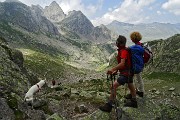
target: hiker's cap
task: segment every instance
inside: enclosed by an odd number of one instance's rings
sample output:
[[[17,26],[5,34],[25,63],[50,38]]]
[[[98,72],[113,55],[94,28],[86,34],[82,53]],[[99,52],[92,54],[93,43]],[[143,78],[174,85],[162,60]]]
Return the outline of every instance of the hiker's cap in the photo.
[[[134,31],[136,32],[132,32],[130,35],[131,40],[136,43],[137,42],[138,42],[142,39],[142,35],[138,32]]]
[[[120,35],[119,36],[116,41],[116,44],[119,45],[126,45],[126,38],[124,36]]]

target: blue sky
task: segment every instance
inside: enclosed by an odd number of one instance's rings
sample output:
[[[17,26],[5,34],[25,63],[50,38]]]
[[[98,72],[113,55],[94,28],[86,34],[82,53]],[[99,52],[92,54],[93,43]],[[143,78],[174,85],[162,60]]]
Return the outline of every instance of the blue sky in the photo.
[[[48,6],[52,1],[56,1],[67,15],[69,11],[74,10],[81,10],[91,21],[95,26],[102,24],[108,24],[114,20],[117,20],[121,22],[132,23],[132,24],[147,23],[157,22],[166,23],[180,23],[180,0],[18,0],[30,6],[31,4],[36,5],[38,4],[43,7]],[[4,1],[5,0],[0,0],[0,1]]]

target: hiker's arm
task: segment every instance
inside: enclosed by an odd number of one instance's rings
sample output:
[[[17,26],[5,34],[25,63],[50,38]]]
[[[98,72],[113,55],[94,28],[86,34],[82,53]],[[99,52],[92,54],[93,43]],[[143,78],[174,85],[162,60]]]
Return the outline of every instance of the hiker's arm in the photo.
[[[125,59],[121,59],[121,61],[118,65],[114,67],[110,70],[108,70],[107,74],[111,74],[124,67],[125,65]]]
[[[121,59],[121,61],[118,65],[111,69],[114,71],[116,71],[123,68],[125,65],[125,59]]]

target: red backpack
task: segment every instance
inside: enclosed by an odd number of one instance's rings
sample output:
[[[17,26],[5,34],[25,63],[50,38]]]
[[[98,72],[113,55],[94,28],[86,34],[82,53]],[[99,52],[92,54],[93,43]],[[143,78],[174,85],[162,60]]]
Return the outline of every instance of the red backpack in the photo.
[[[151,62],[152,60],[153,62],[153,54],[151,50],[151,47],[146,43],[147,44],[142,44],[142,46],[144,49],[145,50],[144,53],[143,60],[144,58],[144,63],[146,63],[146,64]]]

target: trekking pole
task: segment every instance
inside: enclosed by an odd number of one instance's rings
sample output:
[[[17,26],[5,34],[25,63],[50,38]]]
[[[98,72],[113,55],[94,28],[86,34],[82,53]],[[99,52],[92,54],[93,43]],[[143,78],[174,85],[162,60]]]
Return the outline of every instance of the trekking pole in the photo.
[[[116,119],[119,120],[122,118],[122,109],[118,107],[118,102],[115,95],[114,94],[115,91],[114,88],[113,84],[116,79],[116,74],[112,74],[111,76],[112,86],[112,92],[114,100],[114,104],[115,110]]]

